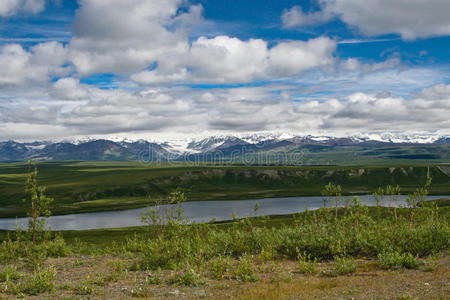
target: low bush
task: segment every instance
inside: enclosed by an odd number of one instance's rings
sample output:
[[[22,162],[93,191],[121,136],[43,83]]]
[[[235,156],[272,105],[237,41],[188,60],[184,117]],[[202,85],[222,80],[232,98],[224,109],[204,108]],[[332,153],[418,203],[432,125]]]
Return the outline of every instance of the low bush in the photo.
[[[386,251],[378,254],[378,263],[380,268],[385,269],[398,269],[403,267],[410,269],[418,268],[419,264],[417,258],[412,255],[413,254],[407,253],[401,253],[393,251]]]
[[[343,257],[335,257],[334,261],[334,265],[331,269],[323,271],[323,275],[332,277],[337,276],[350,274],[356,272],[356,263],[354,259]]]
[[[208,263],[211,274],[214,279],[218,279],[218,280],[222,279],[231,266],[231,258],[226,256],[219,255],[218,257],[211,259]]]
[[[204,281],[200,280],[200,274],[199,274],[193,269],[191,268],[186,269],[188,270],[182,270],[178,272],[174,273],[172,273],[169,282],[173,284],[188,286],[199,286],[204,284]]]
[[[255,273],[255,269],[254,264],[251,257],[247,255],[242,255],[239,259],[237,266],[233,269],[234,278],[239,281],[246,282],[255,282],[259,280],[259,278]]]
[[[307,255],[299,253],[297,263],[299,272],[303,274],[307,274],[311,275],[317,273],[317,258],[311,259],[311,255]]]
[[[50,292],[54,290],[54,281],[56,278],[56,270],[52,268],[46,268],[36,271],[30,275],[26,275],[22,280],[18,282],[12,283],[8,291],[15,294],[19,294],[24,293],[30,295],[35,295],[46,292]]]
[[[11,265],[7,265],[0,269],[0,282],[8,282],[12,280],[16,280],[22,277],[24,275],[18,271],[16,267]]]

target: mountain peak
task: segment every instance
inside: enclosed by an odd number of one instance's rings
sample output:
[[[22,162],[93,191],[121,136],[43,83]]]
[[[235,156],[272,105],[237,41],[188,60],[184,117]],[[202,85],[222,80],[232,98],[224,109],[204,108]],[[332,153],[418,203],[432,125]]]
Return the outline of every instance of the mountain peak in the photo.
[[[356,136],[343,137],[283,134],[268,133],[268,134],[231,135],[211,136],[204,138],[188,139],[162,142],[158,142],[141,139],[130,139],[118,137],[97,139],[88,137],[70,141],[52,142],[41,142],[37,141],[25,143],[10,141],[0,142],[0,161],[17,161],[26,160],[31,158],[41,160],[137,160],[139,156],[151,154],[151,159],[164,160],[172,160],[187,155],[210,153],[215,152],[228,153],[239,150],[240,148],[255,151],[270,151],[278,149],[282,151],[287,145],[292,149],[299,149],[305,146],[320,147],[354,146],[361,144],[375,146],[390,144],[397,145],[450,145],[450,136],[444,136],[417,134],[412,135],[385,133],[380,134],[374,133],[363,134]]]

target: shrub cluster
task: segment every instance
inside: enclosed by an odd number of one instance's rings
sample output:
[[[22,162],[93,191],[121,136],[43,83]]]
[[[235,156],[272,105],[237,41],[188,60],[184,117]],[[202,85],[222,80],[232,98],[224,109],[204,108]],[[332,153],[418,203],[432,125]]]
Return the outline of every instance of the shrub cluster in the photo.
[[[160,235],[156,238],[136,240],[128,240],[124,248],[128,251],[140,253],[139,268],[155,270],[159,268],[176,270],[180,265],[187,264],[201,266],[209,260],[215,260],[219,257],[233,257],[238,258],[244,255],[266,255],[270,253],[273,258],[282,258],[297,259],[300,252],[306,259],[304,263],[305,268],[309,268],[307,262],[318,260],[324,260],[347,256],[356,257],[375,257],[388,251],[422,256],[448,248],[449,232],[446,218],[429,218],[412,224],[408,218],[397,217],[396,221],[390,219],[376,220],[361,206],[348,207],[344,215],[338,218],[334,218],[335,211],[323,209],[302,214],[296,217],[296,222],[292,225],[285,225],[280,227],[254,226],[251,220],[239,221],[228,227],[202,224],[179,225],[179,229],[172,229],[170,235]],[[219,267],[214,266],[217,274],[224,273]]]

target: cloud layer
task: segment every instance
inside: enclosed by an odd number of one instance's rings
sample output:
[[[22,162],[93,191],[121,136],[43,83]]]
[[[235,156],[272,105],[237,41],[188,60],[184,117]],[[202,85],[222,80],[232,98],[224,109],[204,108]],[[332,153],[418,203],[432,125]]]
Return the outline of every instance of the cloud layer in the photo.
[[[265,87],[220,88],[212,92],[180,87],[144,90],[139,92],[122,90],[104,90],[80,83],[75,79],[63,78],[54,83],[47,99],[38,101],[25,109],[21,105],[1,110],[0,124],[10,130],[2,131],[2,139],[15,138],[32,139],[36,131],[45,130],[45,138],[62,138],[69,134],[74,136],[95,134],[108,136],[122,133],[132,136],[155,132],[166,135],[169,140],[174,132],[183,135],[217,132],[228,133],[273,131],[303,134],[354,134],[362,132],[385,131],[387,127],[393,131],[409,132],[421,132],[448,133],[450,106],[450,85],[438,85],[424,89],[407,99],[385,93],[374,94],[362,93],[354,93],[342,98],[331,98],[323,100],[306,99],[301,101],[291,101],[291,96],[280,96],[281,92],[288,94],[295,92],[295,86],[273,84]]]
[[[340,58],[336,53],[338,44],[335,39],[323,36],[302,40],[281,40],[271,41],[259,38],[242,39],[224,34],[192,36],[192,31],[206,22],[201,5],[192,5],[182,0],[80,0],[70,41],[66,43],[52,42],[38,43],[28,47],[14,43],[0,45],[0,140],[13,139],[38,140],[90,135],[163,136],[221,133],[276,131],[303,134],[351,134],[374,131],[416,131],[449,133],[450,85],[445,84],[437,71],[418,68],[407,70],[400,55],[395,53],[376,61],[365,61],[355,57]],[[433,0],[423,16],[419,12],[423,2],[411,1],[407,12],[425,25],[408,24],[403,10],[395,20],[383,20],[382,10],[371,9],[367,1],[321,0],[322,11],[306,13],[298,6],[284,12],[283,21],[286,27],[309,25],[327,22],[336,16],[369,35],[397,32],[407,39],[431,35],[446,34],[447,22],[433,7],[438,1]],[[22,12],[37,13],[44,9],[45,1],[34,0],[0,1],[0,15],[9,17]],[[113,88],[87,83],[91,77],[109,75],[114,81]],[[404,1],[397,2],[374,0],[374,4],[392,8],[387,14],[394,14]],[[428,18],[434,18],[433,22],[427,23]]]

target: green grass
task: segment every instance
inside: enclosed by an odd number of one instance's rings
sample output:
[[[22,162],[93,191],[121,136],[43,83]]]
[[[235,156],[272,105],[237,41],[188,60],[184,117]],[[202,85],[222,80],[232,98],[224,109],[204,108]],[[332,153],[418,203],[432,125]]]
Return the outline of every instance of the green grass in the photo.
[[[51,209],[55,215],[62,214],[124,209],[142,207],[152,204],[153,199],[164,198],[173,189],[182,189],[190,200],[219,200],[318,195],[325,184],[332,181],[342,186],[344,194],[357,193],[361,194],[374,192],[379,186],[400,184],[403,193],[411,192],[423,182],[426,176],[426,166],[397,166],[393,167],[373,166],[348,167],[340,166],[318,166],[312,167],[290,166],[247,166],[229,165],[225,166],[203,165],[194,166],[180,163],[172,164],[142,164],[135,162],[46,162],[38,164],[38,184],[47,186],[47,195],[55,200]],[[24,196],[24,185],[27,168],[25,163],[0,164],[0,207],[8,208],[0,211],[0,217],[26,216],[26,208],[22,200]],[[450,173],[448,167],[431,166],[430,170],[433,181],[430,190],[430,194],[450,194]]]

